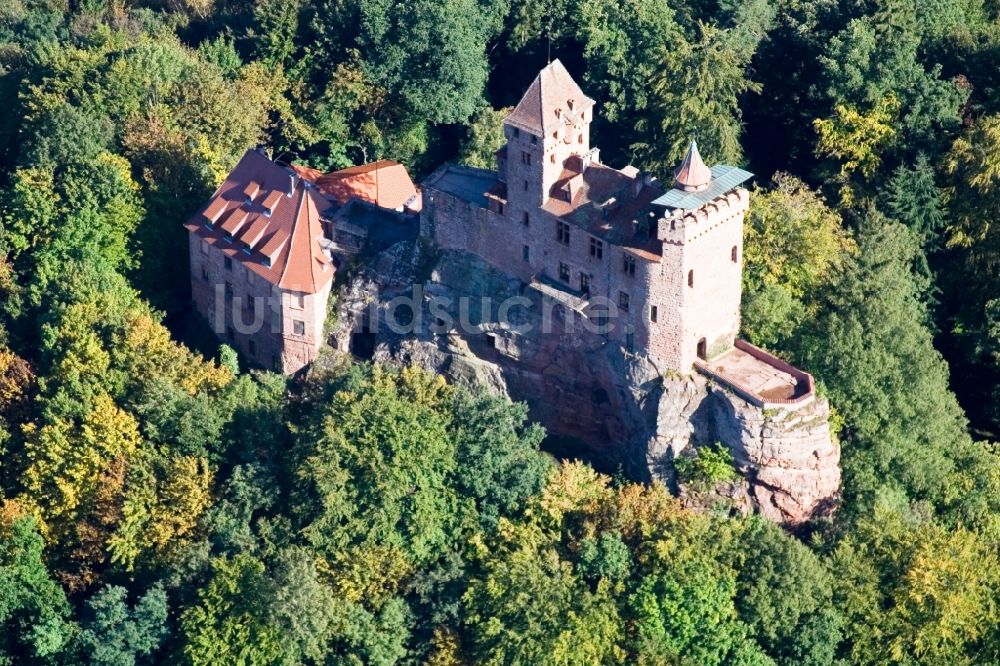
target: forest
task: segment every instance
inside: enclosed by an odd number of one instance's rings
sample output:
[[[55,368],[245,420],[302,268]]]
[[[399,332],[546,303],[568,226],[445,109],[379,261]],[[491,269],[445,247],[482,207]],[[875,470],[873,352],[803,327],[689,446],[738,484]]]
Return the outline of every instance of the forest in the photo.
[[[630,664],[659,665],[1000,664],[1000,224],[1000,57],[1000,4],[995,0],[124,0],[0,0],[0,289],[0,664]],[[527,420],[527,408],[420,371],[345,361],[295,381],[248,366],[190,317],[187,248],[183,227],[248,147],[263,145],[274,157],[328,170],[382,158],[400,160],[418,180],[446,160],[490,167],[505,113],[549,58],[559,58],[598,105],[592,138],[610,165],[633,164],[667,178],[693,136],[708,163],[739,164],[756,173],[746,225],[743,336],[812,372],[835,410],[844,477],[839,511],[793,535],[758,517],[687,509],[660,484],[644,485],[545,453],[545,432]]]

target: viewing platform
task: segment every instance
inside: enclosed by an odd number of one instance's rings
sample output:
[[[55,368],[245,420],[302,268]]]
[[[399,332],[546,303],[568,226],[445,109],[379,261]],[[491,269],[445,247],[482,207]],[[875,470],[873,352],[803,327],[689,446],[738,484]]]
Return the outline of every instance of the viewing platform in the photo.
[[[798,407],[810,403],[815,398],[815,384],[811,375],[744,341],[738,339],[733,348],[710,360],[698,360],[694,366],[701,372],[726,386],[754,404],[763,407]]]

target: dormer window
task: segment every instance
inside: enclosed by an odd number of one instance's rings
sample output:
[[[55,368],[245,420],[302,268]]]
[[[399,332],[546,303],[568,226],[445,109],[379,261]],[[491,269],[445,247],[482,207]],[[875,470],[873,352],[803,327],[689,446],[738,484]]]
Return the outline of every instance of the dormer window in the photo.
[[[229,233],[224,233],[224,238],[226,242],[231,243],[234,241],[234,237]]]
[[[248,256],[252,254],[252,250],[248,245],[247,247],[246,245],[242,247],[242,252]]]
[[[270,257],[268,257],[264,256],[263,258],[262,256],[262,264],[267,267],[271,267],[272,263]]]

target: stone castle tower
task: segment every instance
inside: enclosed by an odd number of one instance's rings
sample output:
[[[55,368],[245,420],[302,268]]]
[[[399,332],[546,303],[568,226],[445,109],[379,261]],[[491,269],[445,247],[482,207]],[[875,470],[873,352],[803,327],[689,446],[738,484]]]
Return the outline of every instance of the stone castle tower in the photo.
[[[599,149],[589,146],[595,101],[586,96],[558,60],[543,68],[503,125],[507,144],[497,153],[497,172],[493,176],[449,165],[436,172],[424,185],[434,205],[426,208],[421,228],[442,247],[471,251],[528,283],[542,283],[584,300],[588,316],[610,317],[608,338],[635,352],[646,354],[666,369],[689,374],[698,359],[706,360],[732,348],[739,328],[742,263],[742,222],[750,198],[741,185],[752,174],[731,166],[706,167],[694,143],[668,186],[630,166],[618,170],[600,163]],[[463,211],[458,220],[445,210],[465,203],[484,205],[486,212]],[[479,215],[485,223],[469,226],[468,218]]]

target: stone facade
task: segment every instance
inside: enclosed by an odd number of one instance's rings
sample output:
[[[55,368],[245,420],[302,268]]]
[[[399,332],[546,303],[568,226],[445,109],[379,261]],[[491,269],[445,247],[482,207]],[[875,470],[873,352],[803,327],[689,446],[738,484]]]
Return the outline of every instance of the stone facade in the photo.
[[[218,337],[234,347],[254,364],[285,374],[295,373],[312,362],[324,342],[323,329],[332,281],[315,293],[281,289],[248,269],[240,259],[241,251],[205,239],[189,231],[189,246],[192,281],[192,301],[195,309],[208,323]]]

